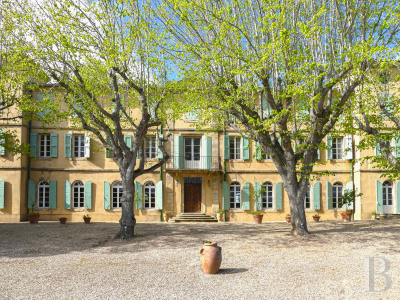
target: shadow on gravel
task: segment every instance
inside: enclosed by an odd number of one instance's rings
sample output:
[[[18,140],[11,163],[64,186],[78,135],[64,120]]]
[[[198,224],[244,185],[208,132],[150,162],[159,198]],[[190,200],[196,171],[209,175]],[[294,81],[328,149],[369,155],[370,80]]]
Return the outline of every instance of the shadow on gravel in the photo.
[[[241,268],[223,268],[225,269],[220,269],[216,275],[221,274],[219,275],[233,274],[247,272],[248,270],[249,269]]]

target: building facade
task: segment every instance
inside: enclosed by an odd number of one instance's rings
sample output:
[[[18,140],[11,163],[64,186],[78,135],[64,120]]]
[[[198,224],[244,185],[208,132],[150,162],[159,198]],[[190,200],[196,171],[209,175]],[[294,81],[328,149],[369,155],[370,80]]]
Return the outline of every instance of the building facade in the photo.
[[[260,210],[264,215],[264,221],[282,221],[290,211],[288,198],[279,175],[270,157],[259,154],[257,144],[242,137],[232,130],[199,132],[194,129],[195,116],[188,113],[185,118],[169,124],[168,131],[171,135],[165,146],[172,158],[158,170],[141,176],[135,182],[136,191],[135,216],[138,222],[151,222],[160,221],[160,210],[170,210],[173,217],[185,212],[202,212],[215,217],[215,210],[226,209],[226,221],[243,222],[252,221],[251,211]],[[30,143],[32,156],[11,154],[0,147],[0,222],[17,222],[25,220],[30,208],[41,213],[40,220],[56,220],[63,215],[72,221],[81,221],[83,215],[88,214],[96,221],[118,221],[121,214],[120,199],[123,192],[117,163],[105,150],[101,143],[87,133],[73,126],[70,120],[66,120],[54,127],[45,125],[38,121],[20,120],[8,125],[21,141]],[[310,221],[315,213],[321,214],[322,220],[339,220],[342,209],[339,205],[339,198],[346,189],[350,190],[354,188],[363,194],[355,199],[355,219],[369,219],[371,212],[390,214],[400,213],[400,183],[381,178],[384,170],[376,170],[368,160],[351,164],[354,155],[356,159],[377,154],[375,149],[353,151],[352,146],[358,144],[360,137],[348,135],[336,138],[326,137],[328,150],[320,152],[316,171],[332,171],[332,176],[313,176],[304,202],[307,217]],[[146,164],[151,165],[158,161],[155,132],[149,132],[144,148]],[[133,137],[126,131],[125,140],[128,145]]]

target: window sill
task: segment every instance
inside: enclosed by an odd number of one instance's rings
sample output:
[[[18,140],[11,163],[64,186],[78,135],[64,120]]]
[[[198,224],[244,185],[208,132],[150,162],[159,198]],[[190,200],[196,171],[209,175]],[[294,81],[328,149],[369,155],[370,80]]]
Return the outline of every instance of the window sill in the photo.
[[[36,159],[38,160],[45,161],[51,161],[52,157],[37,157]]]
[[[70,161],[81,161],[88,160],[88,158],[82,157],[77,157],[75,158],[69,158]]]
[[[150,208],[144,208],[141,210],[148,212],[158,212],[162,209]]]

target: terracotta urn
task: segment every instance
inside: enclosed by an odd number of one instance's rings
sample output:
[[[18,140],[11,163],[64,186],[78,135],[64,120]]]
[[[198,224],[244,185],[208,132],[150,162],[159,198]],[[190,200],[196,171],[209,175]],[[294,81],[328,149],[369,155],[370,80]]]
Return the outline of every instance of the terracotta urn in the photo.
[[[349,222],[351,221],[351,217],[352,213],[350,212],[344,212],[340,213],[342,217],[342,220],[345,222]]]
[[[91,217],[87,218],[82,218],[84,219],[84,223],[86,224],[90,224],[91,218]]]
[[[32,224],[38,224],[39,219],[40,215],[40,214],[35,213],[32,213],[28,214],[28,219],[31,225]]]
[[[289,216],[290,217],[285,217],[287,223],[291,223],[291,217]]]
[[[60,225],[61,224],[66,224],[67,218],[64,218],[63,217],[59,218]]]
[[[260,224],[262,223],[263,215],[264,214],[254,214],[253,217],[253,219],[256,224]]]
[[[319,222],[320,218],[320,216],[313,216],[313,221],[315,222]]]
[[[205,273],[208,274],[213,274],[217,273],[220,267],[222,259],[222,256],[221,251],[222,251],[221,247],[217,246],[217,242],[212,242],[210,243],[205,243],[203,244],[203,248],[200,249],[200,258],[201,264]]]
[[[218,220],[219,222],[223,222],[223,213],[219,213],[218,216]]]
[[[170,218],[170,213],[164,213],[164,218],[165,222],[168,222]]]

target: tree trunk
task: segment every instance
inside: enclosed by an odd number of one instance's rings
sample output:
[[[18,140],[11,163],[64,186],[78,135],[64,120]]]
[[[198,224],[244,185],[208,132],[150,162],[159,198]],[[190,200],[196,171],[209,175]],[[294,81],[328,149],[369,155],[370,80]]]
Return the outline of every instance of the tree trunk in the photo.
[[[114,238],[125,239],[129,239],[134,237],[134,227],[136,223],[136,220],[134,216],[134,201],[135,191],[134,180],[133,176],[130,176],[121,172],[121,177],[123,189],[123,194],[121,202],[122,209],[122,213],[121,218],[119,221],[120,225],[120,229],[119,233]]]

